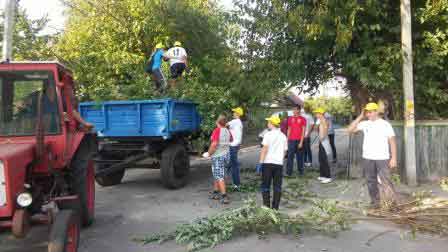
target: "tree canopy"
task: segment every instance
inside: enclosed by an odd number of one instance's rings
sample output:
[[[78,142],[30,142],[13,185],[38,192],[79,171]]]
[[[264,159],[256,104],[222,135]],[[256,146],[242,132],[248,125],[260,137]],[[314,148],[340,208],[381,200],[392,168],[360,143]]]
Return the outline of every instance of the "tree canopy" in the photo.
[[[402,113],[402,95],[400,1],[350,0],[239,0],[238,4],[239,10],[237,14],[239,21],[245,28],[245,42],[252,62],[274,62],[281,70],[277,77],[278,81],[300,86],[311,92],[334,75],[341,75],[347,78],[347,88],[358,107],[370,98],[377,99],[382,98],[388,101],[396,119]],[[448,105],[448,59],[447,55],[448,37],[448,0],[414,0],[412,4],[414,59],[414,72],[416,99],[416,112],[418,118],[427,118],[448,117],[448,110],[442,109]]]
[[[237,11],[226,13],[218,7],[217,1],[205,0],[123,0],[119,1],[101,0],[64,0],[67,10],[67,22],[64,32],[53,36],[40,35],[48,20],[46,16],[38,20],[30,20],[24,11],[20,8],[15,32],[14,57],[18,60],[37,60],[58,59],[71,68],[79,85],[78,94],[82,100],[149,99],[154,97],[153,84],[143,71],[156,43],[163,42],[168,48],[177,40],[181,41],[189,54],[190,71],[185,77],[182,85],[171,96],[191,99],[199,104],[205,120],[206,129],[213,127],[213,121],[219,113],[230,110],[232,106],[242,106],[252,114],[258,110],[260,106],[281,97],[284,91],[294,86],[306,92],[313,92],[323,83],[336,75],[344,76],[347,80],[346,88],[349,92],[355,105],[359,107],[370,99],[385,99],[396,118],[400,118],[402,109],[401,58],[399,1],[353,0],[236,0]],[[412,4],[413,14],[414,71],[417,118],[448,117],[448,110],[444,109],[448,104],[448,0],[413,0]]]

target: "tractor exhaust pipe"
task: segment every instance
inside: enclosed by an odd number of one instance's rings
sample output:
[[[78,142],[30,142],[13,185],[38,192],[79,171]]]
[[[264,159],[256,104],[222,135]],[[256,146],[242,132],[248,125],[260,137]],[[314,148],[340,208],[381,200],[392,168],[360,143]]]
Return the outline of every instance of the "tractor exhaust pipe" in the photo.
[[[37,106],[37,114],[36,135],[36,158],[39,162],[42,158],[44,153],[44,134],[43,113],[43,101],[44,93],[47,87],[43,87],[43,91],[39,93],[38,101]]]

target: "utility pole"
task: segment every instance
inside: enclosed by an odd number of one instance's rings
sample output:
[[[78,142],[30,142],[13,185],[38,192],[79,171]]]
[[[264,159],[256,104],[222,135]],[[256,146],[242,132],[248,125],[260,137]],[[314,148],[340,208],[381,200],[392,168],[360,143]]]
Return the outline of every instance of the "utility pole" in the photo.
[[[410,0],[401,0],[401,35],[402,45],[403,67],[403,79],[404,101],[404,139],[403,146],[405,157],[405,163],[407,179],[407,183],[411,186],[417,186],[416,148],[415,145],[415,120],[414,101],[413,78],[413,66],[412,43],[412,24],[411,5]]]
[[[2,61],[12,61],[13,33],[15,22],[16,0],[6,0],[5,2],[4,15],[4,24],[3,45],[3,49],[2,53],[3,57]]]

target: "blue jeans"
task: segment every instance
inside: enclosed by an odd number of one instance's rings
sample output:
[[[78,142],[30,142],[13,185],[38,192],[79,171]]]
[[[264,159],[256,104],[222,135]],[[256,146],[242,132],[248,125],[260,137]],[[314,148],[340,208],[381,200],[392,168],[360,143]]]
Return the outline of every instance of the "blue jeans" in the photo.
[[[307,163],[312,163],[312,157],[311,144],[310,137],[306,137],[305,139],[304,137],[304,142],[303,146],[304,150],[304,162]]]
[[[230,162],[231,172],[232,176],[233,184],[237,186],[240,186],[240,164],[238,160],[238,152],[240,148],[239,144],[238,146],[230,146]]]
[[[298,146],[300,142],[299,140],[288,140],[288,148],[287,165],[287,169],[286,174],[288,175],[292,175],[294,162],[294,156],[296,157],[298,169],[300,175],[303,175],[304,171],[304,169],[303,148],[299,149]]]

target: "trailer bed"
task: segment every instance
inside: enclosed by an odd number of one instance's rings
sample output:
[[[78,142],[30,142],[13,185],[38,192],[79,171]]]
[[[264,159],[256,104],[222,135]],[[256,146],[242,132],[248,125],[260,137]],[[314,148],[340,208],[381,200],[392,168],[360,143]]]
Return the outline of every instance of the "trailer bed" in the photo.
[[[160,137],[164,139],[169,139],[179,135],[188,135],[199,131],[200,127],[201,119],[198,113],[196,104],[192,102],[172,99],[161,99],[157,100],[116,101],[96,102],[87,102],[79,104],[79,110],[82,117],[87,121],[93,124],[99,137],[109,138],[136,137]]]

